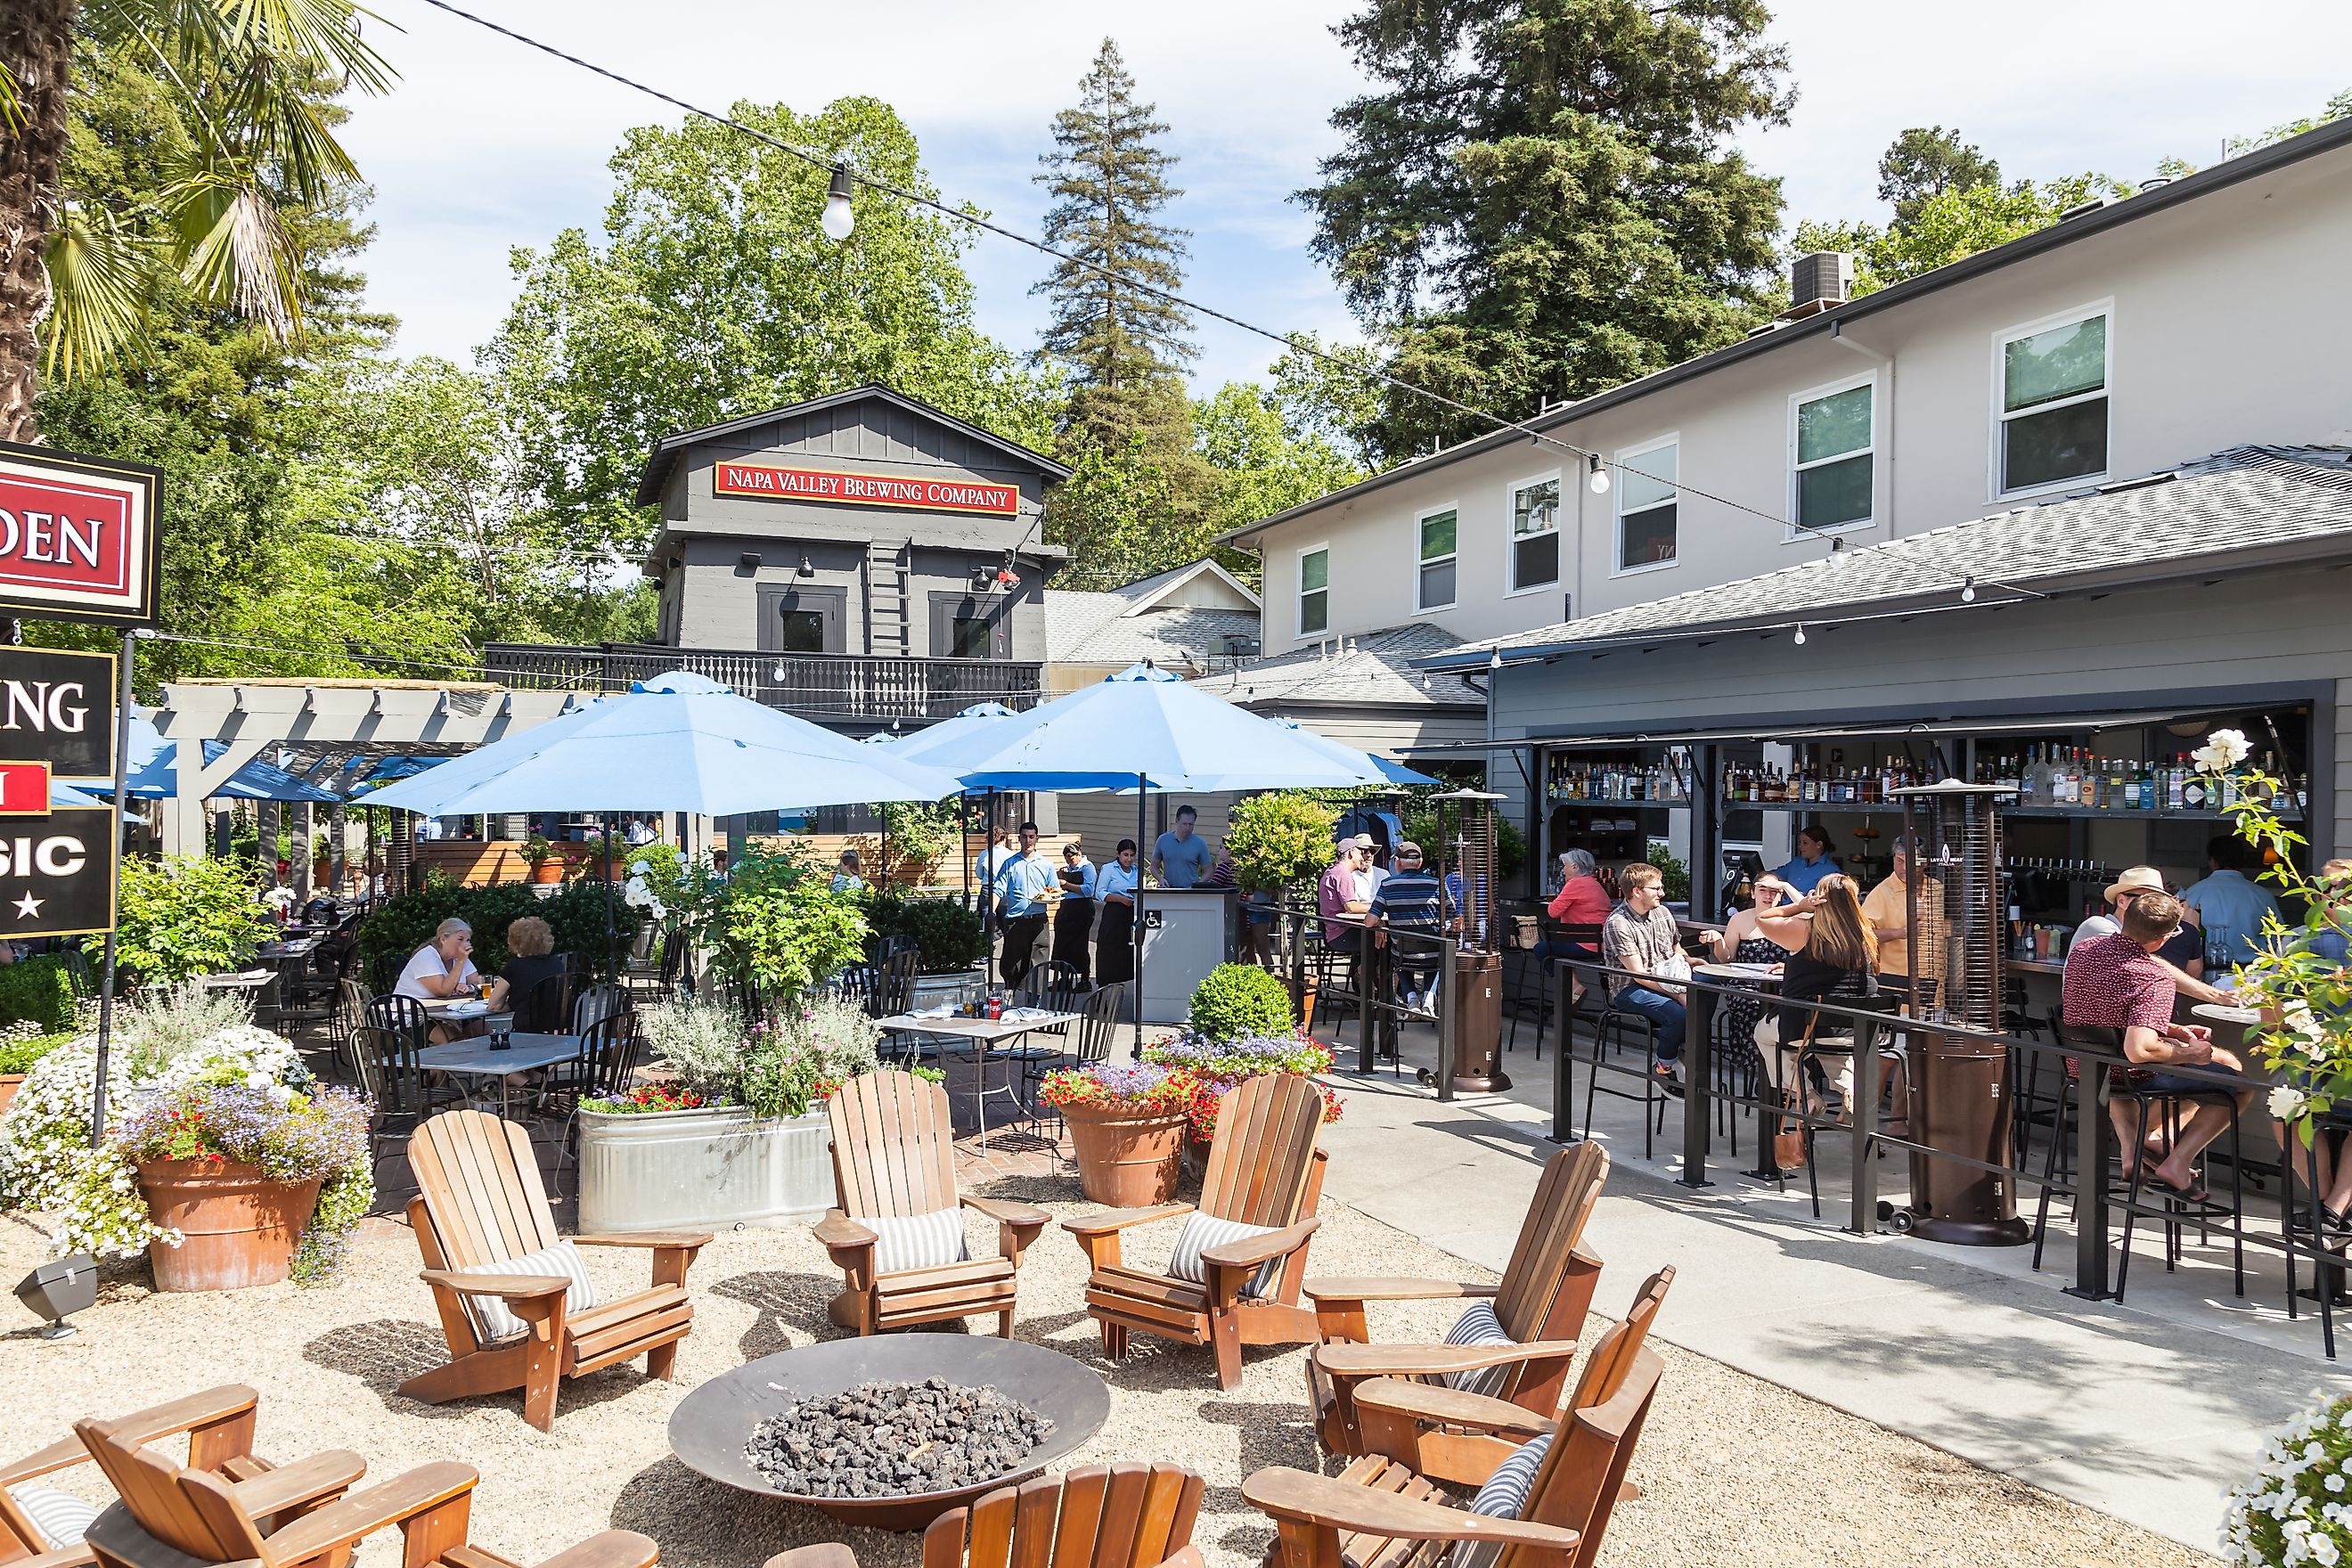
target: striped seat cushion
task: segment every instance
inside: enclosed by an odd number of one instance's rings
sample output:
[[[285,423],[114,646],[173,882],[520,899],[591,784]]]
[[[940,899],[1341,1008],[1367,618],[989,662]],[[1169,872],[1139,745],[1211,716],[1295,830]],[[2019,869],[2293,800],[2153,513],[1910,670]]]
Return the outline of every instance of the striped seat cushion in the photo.
[[[26,1485],[10,1489],[9,1496],[44,1539],[47,1551],[55,1552],[80,1542],[99,1511],[97,1507],[68,1493],[47,1487]]]
[[[1517,1342],[1504,1330],[1490,1300],[1474,1301],[1447,1333],[1444,1343],[1458,1347],[1508,1346]],[[1455,1389],[1488,1396],[1499,1395],[1513,1369],[1508,1364],[1444,1374],[1444,1381]]]
[[[1280,1228],[1215,1218],[1196,1210],[1188,1216],[1177,1239],[1168,1268],[1171,1277],[1205,1285],[1206,1268],[1201,1254],[1223,1245],[1257,1236]],[[1276,1258],[1260,1267],[1239,1292],[1243,1298],[1264,1298],[1273,1289],[1282,1260]]]
[[[509,1259],[469,1266],[455,1272],[468,1274],[518,1275],[569,1279],[571,1283],[565,1298],[567,1316],[577,1315],[598,1305],[599,1298],[578,1250],[571,1241],[565,1239],[538,1252]],[[528,1324],[495,1297],[470,1296],[464,1298],[478,1340],[486,1345],[514,1339],[526,1331]]]
[[[877,1233],[875,1268],[881,1275],[949,1265],[968,1260],[970,1254],[961,1208],[949,1208],[919,1215],[898,1216],[860,1216],[857,1221]]]
[[[1548,1435],[1526,1443],[1498,1465],[1470,1504],[1468,1511],[1487,1517],[1517,1520],[1523,1516],[1535,1479],[1552,1439]],[[1447,1568],[1488,1568],[1501,1555],[1499,1543],[1464,1542],[1456,1543]]]

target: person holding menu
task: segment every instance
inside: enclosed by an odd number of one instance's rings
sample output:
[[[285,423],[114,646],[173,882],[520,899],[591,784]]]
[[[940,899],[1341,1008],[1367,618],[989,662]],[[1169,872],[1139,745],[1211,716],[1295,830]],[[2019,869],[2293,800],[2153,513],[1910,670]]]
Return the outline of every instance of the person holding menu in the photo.
[[[1090,968],[1089,945],[1095,913],[1097,875],[1095,867],[1085,858],[1080,844],[1076,839],[1064,843],[1056,879],[1061,896],[1053,918],[1052,958],[1073,968],[1078,985],[1087,985]]]

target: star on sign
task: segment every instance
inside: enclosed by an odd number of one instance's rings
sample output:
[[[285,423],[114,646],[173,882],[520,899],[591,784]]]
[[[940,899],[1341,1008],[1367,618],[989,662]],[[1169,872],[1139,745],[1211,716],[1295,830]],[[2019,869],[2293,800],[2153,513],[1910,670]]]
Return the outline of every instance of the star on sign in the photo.
[[[19,917],[28,919],[37,918],[40,907],[46,901],[27,892],[16,900],[16,910]]]

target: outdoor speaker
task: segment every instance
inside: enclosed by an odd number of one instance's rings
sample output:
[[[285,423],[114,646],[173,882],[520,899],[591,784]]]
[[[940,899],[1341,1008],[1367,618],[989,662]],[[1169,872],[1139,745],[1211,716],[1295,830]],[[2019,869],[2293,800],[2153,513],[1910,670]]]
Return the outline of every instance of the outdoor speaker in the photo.
[[[74,1327],[63,1321],[69,1315],[95,1305],[98,1264],[94,1257],[84,1253],[40,1265],[16,1286],[16,1295],[26,1307],[47,1322],[38,1332],[44,1338],[62,1338],[77,1332]]]

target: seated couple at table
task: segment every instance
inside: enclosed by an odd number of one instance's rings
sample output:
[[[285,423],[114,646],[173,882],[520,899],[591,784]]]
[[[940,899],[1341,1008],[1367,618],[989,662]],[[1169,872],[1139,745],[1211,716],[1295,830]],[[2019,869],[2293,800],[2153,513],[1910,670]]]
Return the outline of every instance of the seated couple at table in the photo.
[[[472,963],[473,935],[468,922],[455,916],[441,921],[434,939],[411,956],[394,987],[394,994],[426,1002],[479,995],[487,1001],[487,1012],[505,1011],[511,1005],[530,1006],[542,981],[565,973],[565,959],[552,952],[552,928],[541,917],[526,916],[510,922],[506,936],[511,957],[502,975],[491,980]],[[437,1044],[488,1032],[486,1018],[435,1020],[430,1038]],[[518,1017],[516,1025],[526,1032],[562,1032],[562,1018]]]

